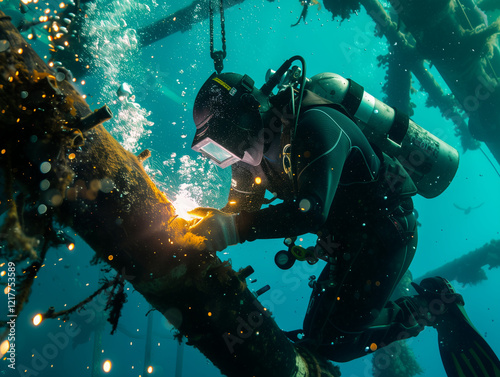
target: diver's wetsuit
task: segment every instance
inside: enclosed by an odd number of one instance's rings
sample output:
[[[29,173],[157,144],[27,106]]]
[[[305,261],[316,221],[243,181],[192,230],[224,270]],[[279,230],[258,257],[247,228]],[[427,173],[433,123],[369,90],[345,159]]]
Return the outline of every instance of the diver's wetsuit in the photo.
[[[416,309],[407,301],[388,302],[394,289],[413,259],[417,242],[417,230],[411,197],[416,191],[415,186],[402,167],[391,158],[375,151],[355,123],[344,114],[327,105],[306,105],[314,102],[315,94],[307,92],[292,151],[296,175],[295,194],[292,181],[284,171],[281,153],[286,143],[279,128],[272,120],[266,129],[267,146],[261,164],[255,167],[241,162],[232,166],[232,184],[228,204],[223,210],[227,212],[239,213],[236,220],[240,241],[270,238],[284,238],[309,233],[319,234],[317,247],[322,247],[329,257],[329,261],[318,280],[314,289],[304,323],[305,340],[333,361],[346,361],[365,355],[365,348],[374,342],[380,347],[395,340],[417,334],[424,327],[410,323],[413,319],[410,312]],[[266,189],[278,196],[284,202],[261,209]],[[305,212],[299,208],[299,203],[309,209]],[[401,331],[408,331],[408,335],[402,335]],[[377,329],[371,328],[376,323]]]

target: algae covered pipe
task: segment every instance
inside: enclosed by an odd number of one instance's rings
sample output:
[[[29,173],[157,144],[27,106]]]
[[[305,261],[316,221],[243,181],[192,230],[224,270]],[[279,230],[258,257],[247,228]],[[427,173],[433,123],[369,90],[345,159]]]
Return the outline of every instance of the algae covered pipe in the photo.
[[[416,47],[422,58],[430,60],[436,68],[469,118],[469,128],[476,139],[484,141],[496,159],[500,163],[500,111],[498,105],[500,98],[499,78],[500,74],[500,52],[496,43],[496,36],[500,31],[500,20],[488,26],[485,25],[483,15],[471,0],[463,0],[457,3],[447,1],[423,0],[390,0],[391,3],[409,31],[416,40]]]
[[[441,276],[449,280],[455,280],[463,285],[468,284],[474,285],[479,283],[484,280],[487,280],[487,276],[483,268],[489,265],[488,269],[491,269],[500,267],[500,240],[492,240],[478,248],[435,269],[428,272],[416,281],[420,281],[428,277],[437,276]]]
[[[472,149],[477,149],[477,142],[471,139],[464,116],[455,109],[455,102],[453,97],[446,94],[432,74],[424,65],[423,59],[417,48],[412,45],[413,36],[410,33],[404,34],[400,31],[397,23],[392,20],[380,3],[376,0],[361,0],[360,2],[386,38],[389,44],[392,48],[397,50],[401,65],[412,72],[420,83],[422,87],[428,94],[429,98],[428,103],[432,104],[440,110],[444,118],[449,119],[454,123],[456,129],[460,131],[462,145],[465,150]],[[389,76],[387,79],[388,84],[391,79]],[[400,8],[396,8],[397,13]],[[389,55],[389,59],[394,58]]]
[[[227,376],[273,376],[278,377],[339,375],[331,365],[307,350],[297,348],[288,340],[267,311],[249,290],[230,265],[221,262],[216,256],[202,250],[202,239],[187,232],[181,221],[172,221],[175,211],[170,201],[156,187],[145,172],[138,158],[123,149],[99,123],[84,132],[77,128],[80,121],[92,112],[81,96],[67,80],[56,78],[53,73],[24,40],[5,15],[0,12],[0,104],[2,110],[0,126],[0,167],[4,176],[9,218],[17,227],[9,231],[10,250],[30,249],[30,242],[20,242],[19,229],[28,236],[41,233],[55,221],[73,228],[101,258],[128,280],[138,292],[173,324],[192,346],[196,347]],[[32,214],[34,220],[19,227],[13,193],[14,189],[28,199],[29,207],[39,209]],[[49,182],[49,189],[40,191],[41,181]]]

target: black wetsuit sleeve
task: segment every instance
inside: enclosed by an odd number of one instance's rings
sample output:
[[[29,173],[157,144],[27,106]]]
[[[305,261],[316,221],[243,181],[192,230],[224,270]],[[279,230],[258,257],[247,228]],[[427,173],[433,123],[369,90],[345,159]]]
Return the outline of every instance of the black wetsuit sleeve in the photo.
[[[259,210],[263,204],[266,188],[261,184],[256,183],[257,174],[239,164],[234,164],[232,167],[232,171],[231,186],[228,197],[228,202],[221,210],[227,213],[238,213],[242,211],[247,211],[251,212]]]
[[[297,193],[295,201],[289,201],[254,212],[241,212],[236,219],[241,241],[270,238],[276,238],[296,236],[307,233],[315,233],[322,227],[328,216],[344,165],[351,148],[351,141],[347,134],[343,131],[342,124],[352,127],[352,121],[342,114],[336,111],[325,112],[318,107],[305,112],[301,116],[292,150],[293,162],[296,166],[295,172],[297,181]]]

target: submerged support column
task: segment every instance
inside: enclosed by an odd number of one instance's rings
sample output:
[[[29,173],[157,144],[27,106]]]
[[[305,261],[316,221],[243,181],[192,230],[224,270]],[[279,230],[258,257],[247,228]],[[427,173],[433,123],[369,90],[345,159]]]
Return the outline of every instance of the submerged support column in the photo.
[[[423,89],[427,92],[429,97],[428,104],[437,107],[441,112],[443,117],[452,121],[461,139],[461,143],[465,151],[471,149],[478,149],[479,143],[471,137],[466,121],[463,115],[457,111],[456,106],[459,105],[453,97],[446,94],[430,72],[424,65],[423,58],[418,49],[410,44],[410,42],[406,39],[412,35],[402,33],[399,29],[397,25],[386,12],[378,0],[360,0],[361,3],[388,41],[391,46],[398,46],[398,50],[405,67],[410,70],[420,83]],[[399,14],[399,7],[394,10]]]
[[[22,38],[4,14],[0,11],[0,106],[2,110],[0,126],[0,168],[7,183],[28,199],[25,206],[18,206],[17,212],[29,214],[18,229],[9,229],[10,251],[24,257],[32,246],[22,238],[40,234],[55,221],[73,228],[93,249],[97,255],[117,271],[186,337],[188,344],[197,348],[219,368],[223,374],[236,377],[255,376],[291,377],[298,376],[338,376],[331,365],[319,357],[301,354],[286,337],[271,317],[228,263],[222,263],[217,256],[203,250],[202,239],[188,232],[181,220],[173,222],[175,211],[170,201],[151,181],[138,158],[122,148],[100,124],[84,130],[80,129],[81,119],[89,115],[91,110],[69,81],[51,71]],[[9,210],[15,220],[14,192],[10,188],[6,193]],[[43,181],[48,189],[41,191],[39,183]]]
[[[500,66],[500,54],[496,44],[496,36],[500,31],[500,21],[487,26],[478,22],[482,18],[477,7],[465,6],[466,1],[460,2],[445,0],[391,0],[391,3],[406,26],[416,40],[416,47],[423,58],[431,61],[440,73],[455,97],[469,117],[469,127],[472,134],[476,139],[484,141],[499,163],[500,161],[500,90],[499,84]]]

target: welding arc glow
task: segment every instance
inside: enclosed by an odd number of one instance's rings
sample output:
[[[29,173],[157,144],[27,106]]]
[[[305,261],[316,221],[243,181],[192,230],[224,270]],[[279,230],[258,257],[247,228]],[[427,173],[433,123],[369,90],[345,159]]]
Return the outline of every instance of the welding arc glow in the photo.
[[[176,214],[180,217],[186,220],[190,220],[195,217],[187,213],[194,208],[200,207],[195,200],[191,198],[184,194],[176,194],[176,198],[173,202],[174,206],[176,210]]]

